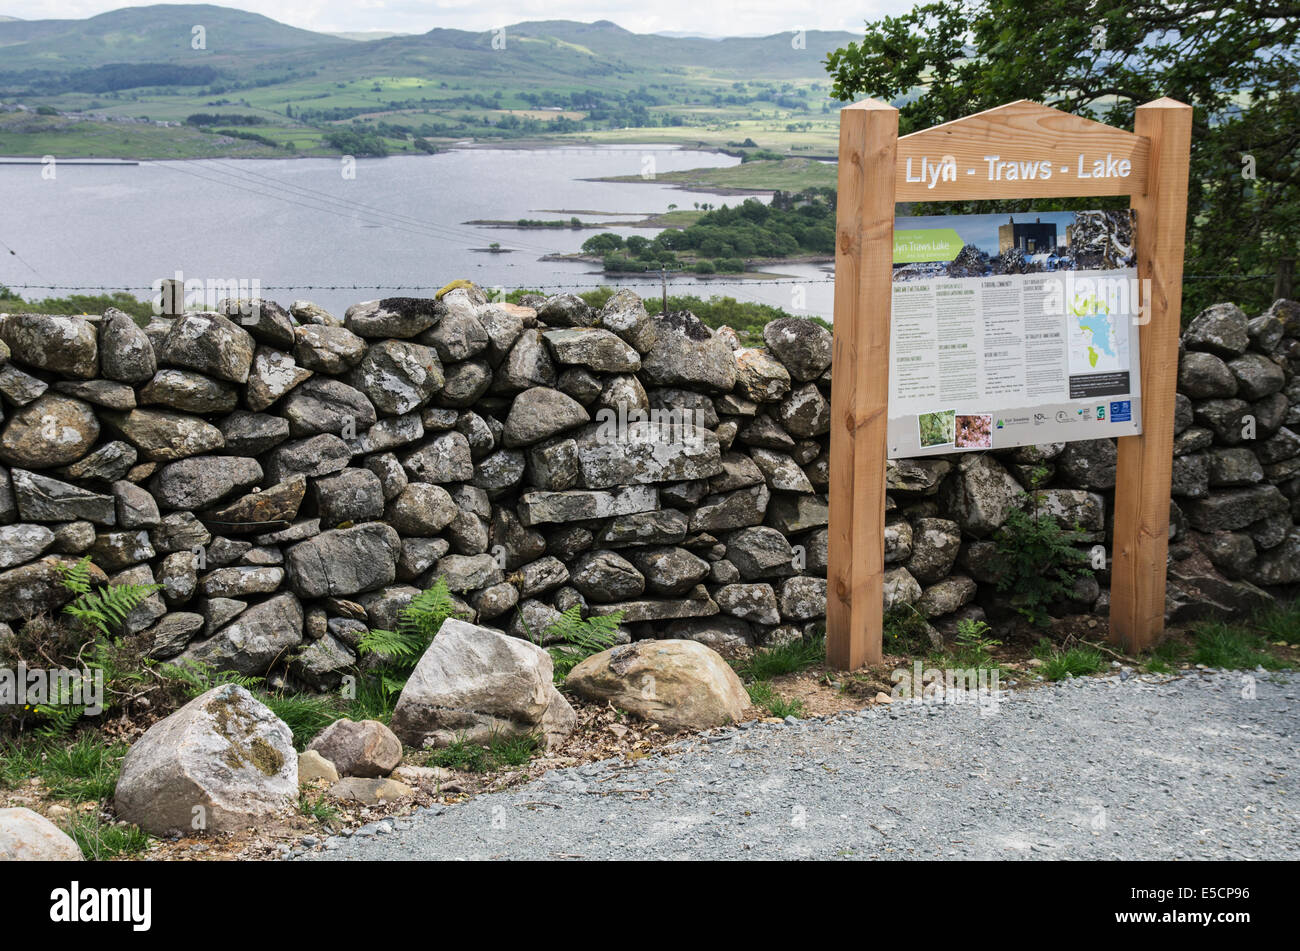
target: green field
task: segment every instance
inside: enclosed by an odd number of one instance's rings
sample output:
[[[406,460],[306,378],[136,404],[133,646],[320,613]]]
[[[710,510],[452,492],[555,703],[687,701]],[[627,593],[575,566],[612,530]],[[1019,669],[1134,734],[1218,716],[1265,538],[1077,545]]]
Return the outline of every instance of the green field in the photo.
[[[660,184],[667,182],[714,191],[763,192],[776,190],[799,191],[809,188],[836,188],[836,166],[804,158],[791,158],[780,160],[758,160],[724,168],[705,168],[663,173],[647,179],[639,175],[607,177],[604,181],[636,182],[648,181]]]
[[[179,159],[220,157],[274,157],[287,154],[284,150],[270,148],[254,142],[207,134],[192,128],[161,127],[145,123],[105,122],[73,119],[60,116],[39,116],[16,112],[0,114],[0,155],[37,157],[51,155],[61,158],[88,157],[100,158]]]

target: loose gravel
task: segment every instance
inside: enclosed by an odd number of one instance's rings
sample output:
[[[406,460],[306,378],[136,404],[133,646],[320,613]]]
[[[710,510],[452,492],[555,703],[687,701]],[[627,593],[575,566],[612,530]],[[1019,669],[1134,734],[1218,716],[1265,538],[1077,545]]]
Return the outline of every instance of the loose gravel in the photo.
[[[532,783],[456,805],[430,807],[402,820],[383,820],[305,851],[301,858],[332,860],[565,859],[1300,859],[1297,752],[1300,717],[1300,675],[1191,670],[1180,677],[1128,676],[1128,672],[1015,691],[993,702],[891,704],[817,720],[753,723],[691,736],[639,761],[611,760],[548,773]]]

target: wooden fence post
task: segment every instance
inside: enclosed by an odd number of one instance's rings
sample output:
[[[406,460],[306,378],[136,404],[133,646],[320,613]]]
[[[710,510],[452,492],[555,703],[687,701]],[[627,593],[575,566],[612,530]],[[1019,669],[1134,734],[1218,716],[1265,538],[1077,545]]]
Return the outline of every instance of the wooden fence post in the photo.
[[[1132,653],[1153,646],[1164,628],[1164,620],[1173,436],[1192,115],[1192,107],[1166,98],[1137,107],[1134,132],[1150,141],[1146,191],[1132,196],[1131,206],[1136,210],[1137,266],[1146,321],[1140,328],[1142,434],[1119,439],[1114,512],[1114,542],[1111,580],[1110,637]]]
[[[831,414],[827,623],[827,660],[835,668],[850,670],[882,661],[882,628],[886,444],[898,111],[886,103],[870,99],[845,107],[840,113]]]

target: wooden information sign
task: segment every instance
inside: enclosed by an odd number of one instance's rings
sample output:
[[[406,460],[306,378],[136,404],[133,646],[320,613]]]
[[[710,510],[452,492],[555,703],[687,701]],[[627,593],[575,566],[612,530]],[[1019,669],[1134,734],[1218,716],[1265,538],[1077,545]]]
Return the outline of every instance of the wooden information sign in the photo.
[[[1142,434],[1119,438],[1111,574],[1110,635],[1129,652],[1150,647],[1163,631],[1174,413],[1192,107],[1166,98],[1137,107],[1133,133],[1027,101],[1019,101],[898,138],[898,110],[885,103],[869,99],[841,110],[835,279],[827,619],[827,652],[830,665],[850,671],[882,660],[886,440],[895,206],[897,202],[1130,195],[1137,222],[1137,270],[1145,322],[1139,326]]]

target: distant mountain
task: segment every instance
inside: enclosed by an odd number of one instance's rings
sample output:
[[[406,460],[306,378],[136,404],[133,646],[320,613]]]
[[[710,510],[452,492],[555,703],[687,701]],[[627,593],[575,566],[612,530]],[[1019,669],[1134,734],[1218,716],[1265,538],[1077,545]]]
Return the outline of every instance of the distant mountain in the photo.
[[[499,49],[501,33],[438,28],[421,35],[395,35],[356,42],[369,34],[323,34],[291,27],[261,15],[208,4],[167,4],[120,9],[81,20],[0,21],[0,73],[87,70],[112,64],[162,64],[256,69],[262,75],[279,70],[319,69],[331,75],[391,74],[396,68],[409,75],[433,78],[500,76],[504,80],[559,83],[567,78],[588,83],[600,76],[631,81],[634,74],[659,76],[703,68],[712,73],[734,73],[736,79],[757,78],[778,79],[821,75],[825,53],[859,37],[845,32],[807,31],[802,48],[796,50],[789,32],[763,37],[712,38],[633,33],[608,20],[587,23],[565,20],[523,22],[504,28],[504,49]],[[206,49],[194,50],[191,44],[194,26],[204,27]]]
[[[336,32],[327,32],[321,35],[357,41],[369,41],[386,39],[398,36],[411,35],[405,32],[372,30],[370,31]]]
[[[209,4],[163,4],[150,6],[122,8],[85,19],[7,20],[0,24],[0,70],[89,68],[109,64],[132,63],[163,63],[193,65],[223,65],[264,57],[268,53],[308,49],[317,51],[353,45],[349,41],[289,26],[261,15]],[[204,50],[193,49],[195,27],[203,27]]]

